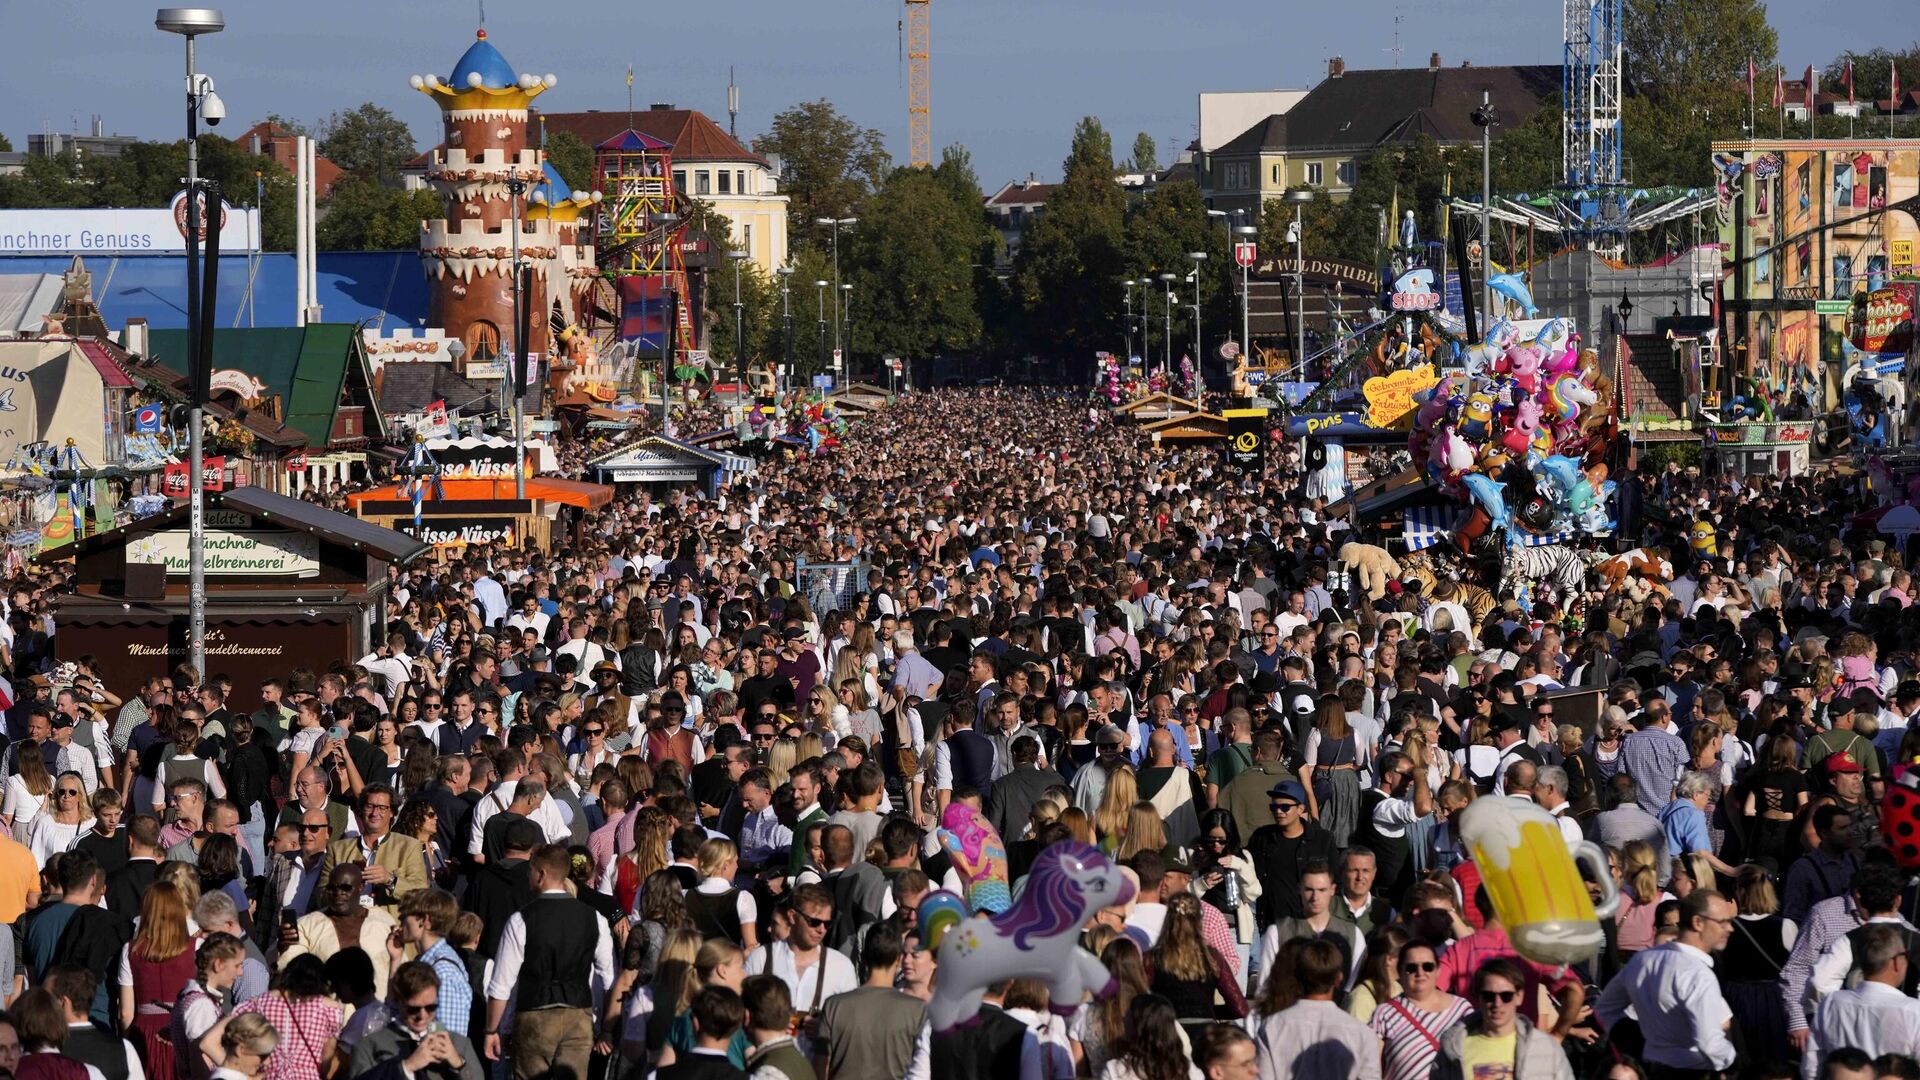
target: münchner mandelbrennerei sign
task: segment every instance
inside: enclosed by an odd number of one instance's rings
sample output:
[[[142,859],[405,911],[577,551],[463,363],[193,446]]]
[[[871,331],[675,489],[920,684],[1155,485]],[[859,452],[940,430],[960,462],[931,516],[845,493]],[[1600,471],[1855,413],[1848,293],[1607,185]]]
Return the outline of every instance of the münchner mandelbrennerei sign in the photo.
[[[315,577],[319,572],[319,539],[313,535],[287,531],[234,531],[211,529],[205,533],[204,568],[209,576],[264,576],[290,578]],[[129,541],[126,558],[129,563],[166,563],[168,575],[187,575],[191,540],[187,531],[162,531],[139,536]]]

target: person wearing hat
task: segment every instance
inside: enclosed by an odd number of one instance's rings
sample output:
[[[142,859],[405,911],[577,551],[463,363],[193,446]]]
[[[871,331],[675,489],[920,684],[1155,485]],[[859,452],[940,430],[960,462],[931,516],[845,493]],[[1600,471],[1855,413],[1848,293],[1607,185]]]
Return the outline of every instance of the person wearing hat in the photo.
[[[1273,821],[1269,791],[1277,784],[1295,775],[1287,766],[1286,756],[1287,738],[1283,727],[1266,724],[1253,733],[1248,744],[1252,760],[1227,783],[1219,788],[1214,804],[1232,816],[1239,835],[1248,838],[1257,830]],[[1216,757],[1232,749],[1217,752]],[[1209,781],[1214,777],[1210,769]]]
[[[1849,790],[1857,797],[1850,804],[1826,795],[1815,807],[1810,818],[1816,838],[1816,846],[1787,870],[1781,902],[1781,915],[1805,927],[1810,912],[1817,903],[1845,894],[1860,865],[1855,826],[1857,821],[1872,810],[1857,799],[1861,787],[1859,765],[1846,753],[1834,754],[1821,767],[1836,790]],[[1877,815],[1870,818],[1877,827]]]
[[[589,674],[593,689],[583,698],[587,713],[606,705],[619,720],[623,729],[617,734],[612,731],[607,732],[609,750],[623,751],[630,742],[630,733],[638,729],[640,722],[639,704],[635,699],[624,693],[621,681],[621,668],[610,660],[604,660],[593,666]]]
[[[1880,775],[1879,757],[1870,741],[1854,730],[1856,704],[1852,697],[1836,694],[1824,707],[1824,729],[1807,741],[1801,753],[1801,767],[1809,768],[1831,759],[1837,754],[1849,755],[1868,778],[1877,780]]]
[[[1329,868],[1326,885],[1328,901],[1332,895],[1331,862],[1335,854],[1332,836],[1317,823],[1307,820],[1307,793],[1299,780],[1282,780],[1268,789],[1270,823],[1255,828],[1245,845],[1262,887],[1263,921],[1303,917],[1308,913],[1302,895],[1304,869],[1315,862]]]
[[[1869,557],[1858,564],[1864,572],[1860,574],[1861,581],[1869,588],[1877,587],[1886,584],[1891,569],[1884,559],[1887,547],[1886,541],[1877,537],[1868,542],[1867,549]]]

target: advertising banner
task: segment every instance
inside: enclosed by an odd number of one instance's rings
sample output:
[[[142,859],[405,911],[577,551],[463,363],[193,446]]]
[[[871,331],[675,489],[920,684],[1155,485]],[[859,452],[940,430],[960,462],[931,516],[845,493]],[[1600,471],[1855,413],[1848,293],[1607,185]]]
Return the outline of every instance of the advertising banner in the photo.
[[[1223,412],[1228,425],[1227,440],[1228,463],[1233,468],[1256,474],[1264,469],[1265,426],[1268,409],[1233,409]]]

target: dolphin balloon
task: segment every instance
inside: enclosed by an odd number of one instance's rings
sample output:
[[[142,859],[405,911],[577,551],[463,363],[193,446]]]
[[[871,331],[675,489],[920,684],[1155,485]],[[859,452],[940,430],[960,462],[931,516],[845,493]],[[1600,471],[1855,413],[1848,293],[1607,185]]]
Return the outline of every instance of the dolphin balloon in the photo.
[[[1462,480],[1472,499],[1487,513],[1490,520],[1490,528],[1505,528],[1508,523],[1508,513],[1504,500],[1504,486],[1483,474],[1470,472]]]
[[[1538,312],[1532,300],[1529,288],[1520,275],[1509,272],[1494,275],[1486,281],[1489,288],[1519,306],[1529,318]]]

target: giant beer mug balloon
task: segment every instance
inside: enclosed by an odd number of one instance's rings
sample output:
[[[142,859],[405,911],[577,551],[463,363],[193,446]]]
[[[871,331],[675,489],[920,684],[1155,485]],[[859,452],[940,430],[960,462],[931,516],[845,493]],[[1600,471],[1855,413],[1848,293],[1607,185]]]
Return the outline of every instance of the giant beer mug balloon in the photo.
[[[1588,840],[1569,846],[1552,815],[1531,802],[1507,797],[1477,798],[1455,818],[1458,832],[1469,848],[1497,915],[1519,954],[1544,964],[1570,964],[1590,958],[1600,950],[1605,937],[1597,919],[1613,917],[1620,899],[1601,848]],[[1576,864],[1585,859],[1603,893],[1597,910]]]

